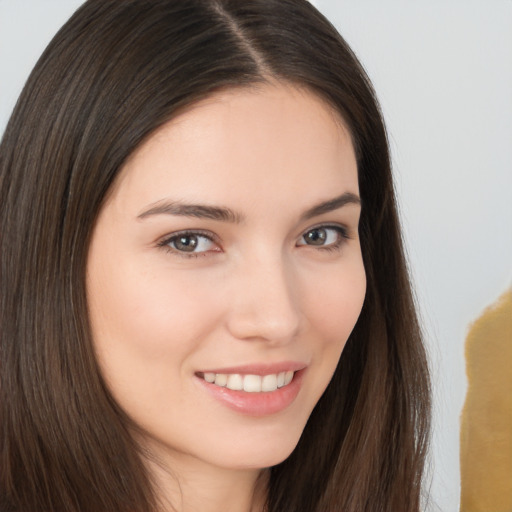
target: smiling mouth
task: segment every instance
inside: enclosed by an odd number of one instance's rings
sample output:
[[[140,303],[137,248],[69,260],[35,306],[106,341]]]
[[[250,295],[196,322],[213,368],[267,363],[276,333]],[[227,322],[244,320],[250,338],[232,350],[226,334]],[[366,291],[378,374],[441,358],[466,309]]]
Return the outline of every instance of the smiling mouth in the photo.
[[[262,376],[249,374],[245,375],[239,374],[205,373],[197,374],[207,382],[216,386],[223,387],[235,391],[244,391],[249,393],[272,392],[284,387],[288,385],[293,379],[295,371],[287,371],[273,374],[263,375]]]

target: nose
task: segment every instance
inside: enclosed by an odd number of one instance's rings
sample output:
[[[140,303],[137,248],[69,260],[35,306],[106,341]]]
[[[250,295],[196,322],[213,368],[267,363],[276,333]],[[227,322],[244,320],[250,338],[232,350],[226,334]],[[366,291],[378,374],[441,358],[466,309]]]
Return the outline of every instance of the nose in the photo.
[[[298,292],[298,284],[291,265],[287,265],[283,258],[260,258],[253,259],[240,267],[231,277],[232,281],[231,292],[228,298],[229,309],[227,321],[227,325],[231,335],[239,339],[264,341],[271,344],[280,345],[290,342],[297,335],[301,321]]]

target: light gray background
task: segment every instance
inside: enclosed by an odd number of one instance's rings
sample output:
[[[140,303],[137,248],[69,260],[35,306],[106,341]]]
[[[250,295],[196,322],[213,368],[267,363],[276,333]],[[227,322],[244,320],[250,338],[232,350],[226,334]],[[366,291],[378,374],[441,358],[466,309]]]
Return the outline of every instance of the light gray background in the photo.
[[[387,120],[406,240],[432,360],[435,397],[434,434],[432,452],[432,494],[434,503],[444,512],[458,511],[459,505],[459,422],[466,389],[464,354],[464,340],[470,323],[512,283],[512,0],[506,0],[418,0],[318,0],[313,3],[333,22],[361,59],[375,85]],[[0,0],[0,134],[4,128],[21,88],[36,60],[55,32],[82,1],[78,0]]]

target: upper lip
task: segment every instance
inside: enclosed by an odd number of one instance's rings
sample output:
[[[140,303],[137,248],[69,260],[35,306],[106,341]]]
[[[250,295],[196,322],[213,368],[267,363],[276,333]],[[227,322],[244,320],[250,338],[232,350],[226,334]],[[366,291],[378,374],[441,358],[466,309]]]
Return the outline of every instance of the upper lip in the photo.
[[[279,373],[289,371],[298,371],[304,369],[307,365],[306,363],[295,361],[282,361],[284,362],[272,363],[266,363],[262,364],[260,363],[248,364],[219,368],[211,368],[203,370],[197,373],[233,374],[250,375],[257,375],[261,376]]]

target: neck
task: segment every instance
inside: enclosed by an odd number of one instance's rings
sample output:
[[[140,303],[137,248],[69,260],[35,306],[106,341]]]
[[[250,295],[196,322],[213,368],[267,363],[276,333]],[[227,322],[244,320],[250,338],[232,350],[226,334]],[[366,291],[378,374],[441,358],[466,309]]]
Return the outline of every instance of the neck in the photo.
[[[178,454],[172,454],[172,457],[147,460],[147,466],[154,482],[162,512],[264,512],[266,497],[269,471],[258,469],[227,469],[211,465],[188,455]]]

